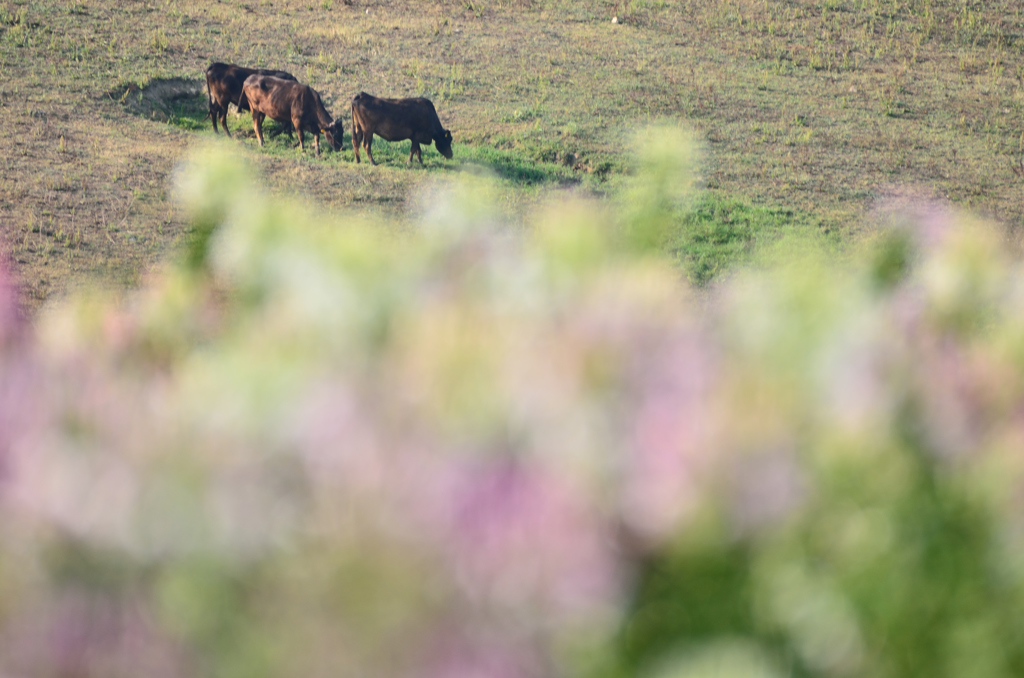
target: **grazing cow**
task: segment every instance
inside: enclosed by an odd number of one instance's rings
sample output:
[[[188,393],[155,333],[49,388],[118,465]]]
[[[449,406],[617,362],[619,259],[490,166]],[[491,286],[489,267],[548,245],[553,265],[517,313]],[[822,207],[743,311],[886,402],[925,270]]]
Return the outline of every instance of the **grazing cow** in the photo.
[[[248,68],[230,64],[215,62],[210,65],[206,71],[206,80],[209,102],[209,116],[212,120],[214,131],[218,132],[217,122],[219,117],[227,135],[230,136],[226,121],[229,104],[233,103],[241,111],[248,110],[248,101],[241,97],[243,84],[248,77],[253,74],[270,75],[287,80],[296,81],[295,77],[284,71]]]
[[[423,165],[420,144],[428,145],[432,142],[445,158],[452,159],[452,133],[442,127],[432,102],[424,98],[390,99],[380,98],[361,92],[353,98],[351,107],[353,124],[352,141],[356,161],[360,162],[359,147],[361,142],[372,164],[376,164],[373,158],[371,148],[373,135],[376,134],[388,141],[411,140],[410,163],[415,155]]]
[[[248,77],[243,85],[243,97],[247,98],[252,112],[254,128],[261,147],[263,143],[262,124],[265,117],[284,123],[291,123],[298,134],[299,144],[304,153],[304,130],[313,133],[316,156],[320,155],[319,136],[322,131],[335,152],[342,150],[343,128],[340,120],[335,121],[327,111],[319,94],[309,86],[271,76],[255,74]]]

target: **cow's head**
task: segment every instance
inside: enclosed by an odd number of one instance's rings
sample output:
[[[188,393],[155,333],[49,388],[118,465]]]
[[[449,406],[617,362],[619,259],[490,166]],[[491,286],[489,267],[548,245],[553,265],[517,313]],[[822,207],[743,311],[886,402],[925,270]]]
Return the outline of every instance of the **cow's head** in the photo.
[[[434,139],[436,148],[446,159],[452,159],[453,155],[451,146],[452,144],[452,135],[450,130],[443,130],[443,134],[439,135]]]
[[[328,142],[335,152],[340,152],[343,147],[343,139],[344,137],[343,126],[340,119],[334,121],[330,126],[326,127],[323,131]]]

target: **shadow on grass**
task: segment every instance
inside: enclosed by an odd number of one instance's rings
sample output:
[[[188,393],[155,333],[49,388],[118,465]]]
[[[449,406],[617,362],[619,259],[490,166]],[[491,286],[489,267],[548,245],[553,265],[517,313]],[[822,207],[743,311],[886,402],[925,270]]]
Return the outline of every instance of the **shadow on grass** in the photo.
[[[423,166],[429,170],[462,171],[487,173],[515,184],[530,187],[544,185],[574,185],[581,182],[581,177],[571,169],[562,165],[534,160],[514,151],[505,151],[489,148],[455,143],[453,147],[454,160],[446,160],[431,146],[422,145]],[[375,137],[372,146],[374,158],[378,165],[394,168],[420,169],[419,164],[415,159],[410,163],[409,158],[411,143],[407,141],[391,143]],[[366,153],[360,149],[364,164],[369,162]],[[351,150],[351,138],[346,136],[346,147]]]
[[[124,84],[109,92],[108,96],[118,101],[132,114],[155,121],[166,123],[184,130],[193,132],[214,131],[209,116],[209,102],[205,80],[171,79],[155,79],[142,86],[135,83]],[[284,126],[268,118],[264,123],[263,129],[269,145],[282,152],[297,146],[297,139],[291,131],[279,141],[274,140],[285,131]],[[247,112],[240,115],[229,115],[228,120],[231,137],[255,139],[251,116]],[[311,146],[311,135],[307,133],[304,140]],[[350,139],[346,138],[347,146],[351,147]],[[237,112],[233,106],[230,111]]]
[[[456,149],[460,152],[457,156],[464,168],[477,166],[501,178],[511,182],[528,186],[536,186],[546,184],[554,184],[566,186],[582,183],[582,176],[565,165],[533,160],[513,151],[506,151],[485,147],[463,146]]]
[[[599,183],[604,175],[577,171],[563,163],[545,161],[517,151],[456,144],[455,164],[443,159],[432,146],[423,148],[423,161],[426,169],[469,170],[479,168],[504,180],[518,185],[530,187],[546,185],[567,186],[576,185],[591,179]],[[198,79],[170,78],[152,80],[144,84],[126,83],[111,90],[107,95],[121,104],[132,114],[194,132],[213,130],[208,114],[208,97],[204,80]],[[379,164],[396,168],[417,168],[418,162],[407,163],[411,146],[409,142],[390,143],[375,138],[373,146],[374,157]],[[269,120],[264,123],[268,139],[267,150],[278,154],[289,153],[296,143],[294,135],[280,136],[281,126]],[[229,116],[232,137],[254,137],[250,117]],[[345,146],[351,154],[351,137],[346,134]],[[311,143],[310,134],[305,137]]]
[[[172,78],[168,79],[154,79],[143,85],[135,83],[125,83],[108,92],[108,96],[121,104],[132,114],[153,120],[170,124],[185,130],[196,131],[212,127],[208,115],[208,98],[205,81],[197,79]]]

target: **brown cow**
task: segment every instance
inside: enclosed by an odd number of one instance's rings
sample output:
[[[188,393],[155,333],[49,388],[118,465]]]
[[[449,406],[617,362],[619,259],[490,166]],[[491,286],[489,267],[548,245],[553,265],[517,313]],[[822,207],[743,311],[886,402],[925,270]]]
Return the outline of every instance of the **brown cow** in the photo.
[[[241,97],[243,84],[248,77],[253,74],[270,75],[287,80],[296,81],[295,77],[284,71],[248,68],[219,62],[214,62],[206,69],[206,79],[209,102],[209,116],[212,120],[214,131],[218,132],[217,121],[219,116],[226,135],[231,136],[226,123],[229,104],[235,104],[239,111],[249,110],[248,101]]]
[[[432,141],[443,156],[449,159],[453,157],[451,132],[442,127],[432,102],[424,98],[390,99],[380,98],[361,92],[353,98],[351,107],[353,124],[352,141],[356,159],[360,163],[359,147],[361,142],[372,164],[376,164],[372,155],[371,146],[374,133],[388,141],[411,140],[410,163],[415,155],[423,165],[420,144],[429,145]]]
[[[243,97],[247,98],[252,112],[254,128],[261,147],[263,143],[262,124],[265,117],[284,123],[290,122],[298,134],[300,146],[304,152],[304,130],[313,133],[316,156],[320,156],[319,136],[322,131],[335,152],[342,150],[343,138],[343,128],[340,120],[335,121],[327,111],[319,94],[309,86],[271,76],[254,74],[248,77],[243,85]]]

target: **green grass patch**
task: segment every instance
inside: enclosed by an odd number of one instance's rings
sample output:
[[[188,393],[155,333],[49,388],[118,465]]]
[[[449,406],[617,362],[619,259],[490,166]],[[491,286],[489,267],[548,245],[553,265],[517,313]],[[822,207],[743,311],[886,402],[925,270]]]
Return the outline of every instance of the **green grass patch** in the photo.
[[[200,131],[211,127],[208,111],[208,97],[204,93],[196,96],[185,97],[169,102],[167,114],[169,123],[179,128],[190,131]]]
[[[739,264],[748,261],[759,245],[767,244],[794,230],[813,229],[821,222],[816,216],[781,207],[753,205],[738,199],[712,192],[705,192],[690,210],[682,214],[668,246],[692,284],[704,286]]]
[[[461,146],[456,149],[462,152],[457,156],[464,166],[478,166],[507,181],[526,186],[535,186],[545,184],[556,184],[566,186],[582,183],[587,175],[564,164],[534,160],[521,151],[498,149],[486,146]]]

